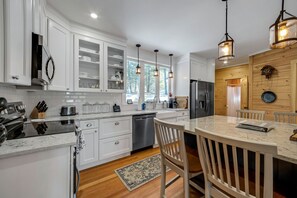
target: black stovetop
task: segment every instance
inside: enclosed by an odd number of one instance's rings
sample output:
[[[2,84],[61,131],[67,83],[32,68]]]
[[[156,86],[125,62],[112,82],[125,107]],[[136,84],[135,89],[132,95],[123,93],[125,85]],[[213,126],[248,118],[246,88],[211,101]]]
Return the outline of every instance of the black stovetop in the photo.
[[[65,121],[56,121],[40,122],[36,122],[26,123],[14,129],[9,131],[7,139],[9,140],[13,139],[17,139],[24,138],[40,136],[47,135],[61,134],[64,133],[75,132],[76,128],[74,121],[75,120],[69,120]]]

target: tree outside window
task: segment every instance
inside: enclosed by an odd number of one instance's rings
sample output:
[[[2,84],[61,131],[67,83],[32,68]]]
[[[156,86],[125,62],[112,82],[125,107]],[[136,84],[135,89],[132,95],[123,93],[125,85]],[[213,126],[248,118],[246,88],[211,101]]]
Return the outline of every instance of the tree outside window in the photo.
[[[127,72],[126,93],[126,99],[132,99],[133,102],[137,102],[139,97],[140,84],[140,80],[139,75],[136,74],[136,70],[137,62],[128,60],[127,68]]]

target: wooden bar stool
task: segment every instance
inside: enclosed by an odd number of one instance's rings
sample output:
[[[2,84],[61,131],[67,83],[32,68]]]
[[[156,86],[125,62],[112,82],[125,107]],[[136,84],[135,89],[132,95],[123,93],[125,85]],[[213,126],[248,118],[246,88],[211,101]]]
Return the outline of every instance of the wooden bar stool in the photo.
[[[248,110],[236,110],[237,118],[255,119],[258,120],[264,120],[265,115],[265,111]]]

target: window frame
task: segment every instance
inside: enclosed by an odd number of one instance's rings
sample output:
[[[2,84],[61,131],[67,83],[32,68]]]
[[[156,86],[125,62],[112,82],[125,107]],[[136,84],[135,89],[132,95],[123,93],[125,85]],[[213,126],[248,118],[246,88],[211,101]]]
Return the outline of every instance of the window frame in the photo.
[[[141,71],[139,83],[140,83],[139,88],[139,96],[141,101],[144,101],[145,93],[145,64],[154,65],[155,65],[155,62],[151,61],[144,60],[140,59],[140,63]],[[156,78],[155,89],[156,90],[155,97],[159,100],[160,98],[160,73],[158,77],[154,77]],[[167,102],[169,100],[169,93],[171,93],[172,93],[172,88],[173,82],[172,78],[168,78],[168,92],[169,90]],[[138,60],[137,58],[131,57],[127,57],[126,63],[128,66],[128,61],[132,61],[137,62]],[[160,72],[160,67],[165,67],[169,69],[170,69],[170,65],[167,65],[162,63],[158,63],[158,67],[159,71]],[[124,104],[127,104],[126,94],[128,93],[126,91],[123,95],[123,100]],[[137,101],[133,101],[133,103],[137,104],[139,102]],[[128,69],[127,67],[126,72],[125,76],[126,74],[127,76]],[[126,87],[128,83],[126,81]],[[163,102],[164,101],[159,101],[161,102]],[[125,79],[128,80],[128,78]]]

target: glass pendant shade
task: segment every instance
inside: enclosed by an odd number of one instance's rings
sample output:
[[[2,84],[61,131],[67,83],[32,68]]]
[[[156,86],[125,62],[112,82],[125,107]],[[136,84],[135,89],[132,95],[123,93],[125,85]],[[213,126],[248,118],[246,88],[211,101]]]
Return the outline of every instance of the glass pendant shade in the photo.
[[[154,76],[157,77],[159,76],[159,72],[158,69],[155,69],[154,72]]]
[[[136,74],[141,74],[141,67],[138,65],[137,64],[136,70]]]
[[[229,60],[234,58],[234,40],[229,38],[227,38],[227,39],[223,41],[218,44],[218,51],[219,57],[217,58],[221,61]]]
[[[168,75],[169,78],[173,78],[173,72],[171,70],[169,73],[169,77]]]
[[[296,17],[292,17],[282,21],[278,21],[270,27],[270,47],[273,49],[280,48],[284,48],[286,47],[294,44],[297,43],[297,19]]]

